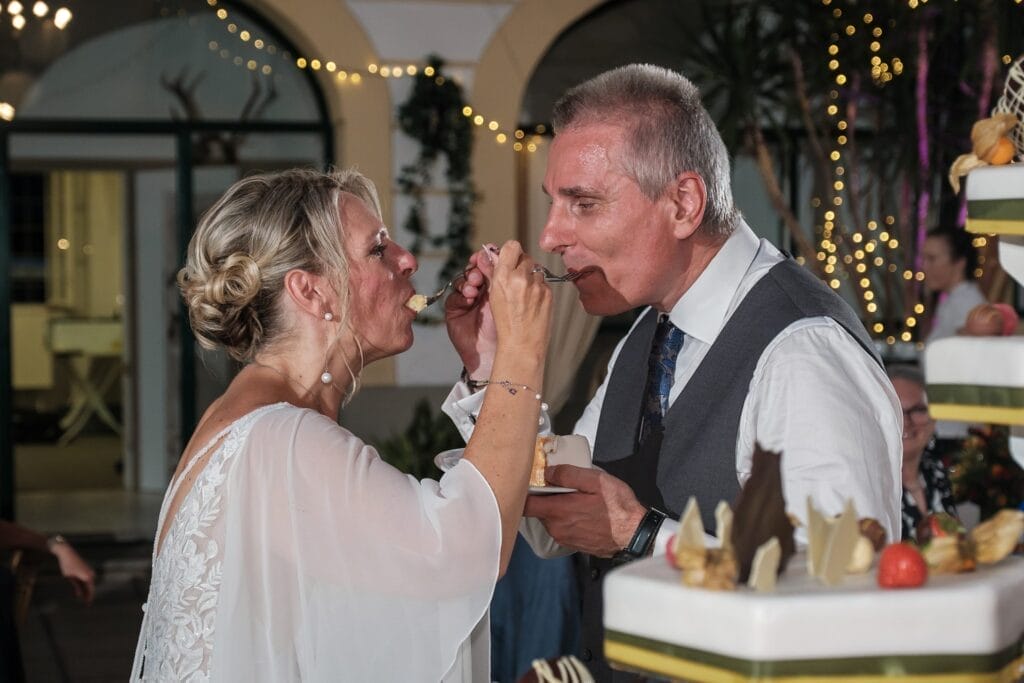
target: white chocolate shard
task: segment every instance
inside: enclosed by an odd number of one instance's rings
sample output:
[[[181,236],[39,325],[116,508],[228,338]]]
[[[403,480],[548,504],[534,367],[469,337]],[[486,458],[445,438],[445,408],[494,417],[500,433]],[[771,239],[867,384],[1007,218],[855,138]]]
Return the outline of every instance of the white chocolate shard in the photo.
[[[822,558],[827,541],[829,526],[828,522],[814,506],[811,497],[807,497],[807,536],[808,540],[807,559],[807,570],[809,575],[817,577],[822,562]]]
[[[733,523],[733,512],[727,501],[720,501],[717,506],[715,511],[716,527],[716,535],[722,548],[732,547],[731,535]]]
[[[838,519],[833,522],[829,542],[826,548],[822,566],[822,572],[819,578],[827,585],[837,585],[841,583],[851,560],[856,543],[860,537],[858,516],[852,500],[848,499],[844,511]]]
[[[777,537],[773,537],[758,547],[754,555],[747,585],[759,592],[769,592],[774,590],[782,554],[781,545]]]
[[[682,517],[680,521],[680,528],[677,537],[677,548],[682,545],[693,547],[704,548],[705,544],[704,530],[696,498],[691,496],[687,503]]]
[[[837,585],[841,582],[852,559],[860,534],[857,513],[852,500],[848,499],[843,512],[837,519],[826,519],[814,506],[808,497],[808,573],[828,585]]]

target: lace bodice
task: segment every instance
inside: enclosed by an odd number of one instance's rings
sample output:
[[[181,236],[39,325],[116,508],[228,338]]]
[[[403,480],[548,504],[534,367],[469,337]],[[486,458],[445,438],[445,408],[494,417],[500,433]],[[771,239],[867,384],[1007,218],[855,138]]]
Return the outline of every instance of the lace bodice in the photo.
[[[189,468],[179,475],[165,497],[157,538],[165,534],[153,562],[153,574],[131,680],[278,683],[285,681],[469,681],[487,678],[475,674],[477,663],[486,672],[487,657],[477,657],[475,629],[485,614],[497,575],[501,534],[498,506],[486,480],[470,462],[460,462],[438,481],[414,479],[382,461],[375,450],[330,419],[314,411],[283,403],[251,412],[219,434],[189,462],[195,464],[193,488],[180,490],[178,511],[170,516],[180,480],[192,479]],[[395,642],[401,643],[403,657],[394,657]]]
[[[255,420],[265,412],[285,404],[277,404],[260,408],[238,419],[223,430],[192,458],[188,466],[168,489],[162,504],[156,536],[159,542],[165,524],[169,505],[194,464],[210,449],[215,449],[173,518],[157,554],[155,546],[149,595],[143,609],[145,613],[132,680],[207,682],[214,637],[214,626],[222,575],[222,551],[224,539],[224,523],[222,513],[222,487],[230,462],[242,447]]]

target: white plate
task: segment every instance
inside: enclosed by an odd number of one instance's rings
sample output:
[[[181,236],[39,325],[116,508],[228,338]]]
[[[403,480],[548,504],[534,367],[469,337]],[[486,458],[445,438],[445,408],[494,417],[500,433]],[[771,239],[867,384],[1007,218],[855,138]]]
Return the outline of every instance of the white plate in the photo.
[[[456,465],[462,457],[464,449],[458,448],[441,452],[435,456],[434,463],[442,472],[446,472]],[[565,487],[549,486],[540,487],[538,486],[529,486],[529,494],[544,495],[575,492],[575,489]]]

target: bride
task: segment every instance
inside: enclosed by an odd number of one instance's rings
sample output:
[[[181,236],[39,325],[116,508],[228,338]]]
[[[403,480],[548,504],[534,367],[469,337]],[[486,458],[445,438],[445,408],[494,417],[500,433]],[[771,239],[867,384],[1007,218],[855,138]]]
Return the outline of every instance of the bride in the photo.
[[[131,680],[220,681],[472,681],[467,640],[487,609],[495,581],[505,571],[524,505],[540,406],[539,393],[550,322],[550,293],[517,242],[506,243],[487,265],[473,269],[455,296],[489,300],[498,332],[498,352],[485,404],[463,459],[439,480],[418,481],[383,462],[375,450],[336,423],[339,407],[356,389],[364,365],[407,349],[413,342],[410,277],[417,267],[416,258],[388,237],[373,184],[359,173],[294,170],[239,180],[204,216],[190,244],[187,262],[178,277],[196,338],[206,347],[222,346],[246,366],[204,414],[182,456],[163,503],[154,549],[152,579]]]

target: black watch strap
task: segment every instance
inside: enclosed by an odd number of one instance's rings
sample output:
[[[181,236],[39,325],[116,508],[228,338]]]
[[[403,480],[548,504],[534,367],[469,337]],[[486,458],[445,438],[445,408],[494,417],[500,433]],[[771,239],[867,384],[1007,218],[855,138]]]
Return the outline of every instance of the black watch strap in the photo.
[[[627,562],[647,556],[652,551],[657,534],[667,514],[654,508],[649,508],[639,524],[628,546],[615,555],[614,560],[621,562]]]
[[[487,386],[488,382],[485,380],[475,380],[471,378],[467,369],[463,366],[460,376],[461,381],[465,383],[472,393]]]

